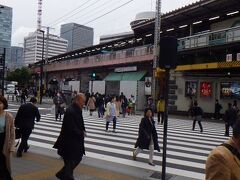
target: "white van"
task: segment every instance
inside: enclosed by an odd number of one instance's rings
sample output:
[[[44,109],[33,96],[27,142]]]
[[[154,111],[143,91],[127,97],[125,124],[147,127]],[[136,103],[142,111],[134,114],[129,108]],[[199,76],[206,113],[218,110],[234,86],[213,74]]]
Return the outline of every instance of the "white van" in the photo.
[[[6,89],[6,93],[9,94],[14,94],[15,92],[15,85],[13,84],[7,84]]]

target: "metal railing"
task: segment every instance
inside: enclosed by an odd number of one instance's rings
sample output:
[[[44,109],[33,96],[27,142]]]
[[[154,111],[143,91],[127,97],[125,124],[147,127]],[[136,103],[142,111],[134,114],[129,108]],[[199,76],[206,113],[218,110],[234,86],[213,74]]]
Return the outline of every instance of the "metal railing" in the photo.
[[[71,59],[67,60],[58,62],[59,61],[56,61],[48,65],[66,66],[71,65],[75,64],[73,65],[83,64],[104,62],[108,61],[112,61],[129,58],[134,57],[136,57],[148,55],[152,55],[153,53],[153,46],[151,45],[147,45],[145,46],[137,47],[119,51],[109,52],[101,54],[91,56],[81,57],[83,58]]]
[[[217,31],[210,32],[199,34],[192,36],[187,37],[178,39],[178,51],[181,51],[189,49],[205,47],[210,46],[222,45],[235,42],[240,41],[240,26],[238,26],[236,27],[230,28]]]
[[[178,51],[182,51],[190,49],[206,47],[210,46],[223,45],[229,43],[237,42],[240,41],[240,26],[235,27],[216,31],[203,33],[183,38],[178,39]],[[128,49],[117,51],[111,51],[100,54],[89,56],[81,57],[76,59],[70,59],[62,61],[56,61],[49,64],[48,65],[54,67],[66,66],[73,65],[88,64],[106,62],[112,61],[113,63],[118,60],[126,59],[131,58],[135,58],[148,55],[153,55],[153,45],[149,44],[151,45],[147,45]]]

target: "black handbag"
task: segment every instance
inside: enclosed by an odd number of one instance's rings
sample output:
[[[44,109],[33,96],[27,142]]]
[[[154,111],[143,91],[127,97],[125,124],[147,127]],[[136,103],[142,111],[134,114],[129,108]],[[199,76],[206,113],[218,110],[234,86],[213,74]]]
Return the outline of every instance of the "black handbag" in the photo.
[[[15,128],[15,139],[20,139],[21,137],[21,132],[19,128]]]

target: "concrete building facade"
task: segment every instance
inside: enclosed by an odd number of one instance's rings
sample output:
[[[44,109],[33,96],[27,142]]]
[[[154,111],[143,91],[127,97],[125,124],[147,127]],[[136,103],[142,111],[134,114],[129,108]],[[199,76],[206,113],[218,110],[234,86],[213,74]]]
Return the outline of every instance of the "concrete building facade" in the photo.
[[[61,25],[61,34],[60,36],[65,39],[68,40],[68,50],[66,51],[73,51],[73,50],[85,48],[93,45],[94,33],[94,32],[93,28],[89,27],[74,23],[69,23]]]
[[[42,60],[43,40],[43,33],[39,32],[35,32],[30,34],[26,37],[24,39],[24,64],[26,65],[34,63],[39,61]],[[61,54],[66,52],[67,50],[68,41],[60,37],[55,35],[49,34],[49,35],[48,39],[46,35],[44,35],[44,59],[46,56],[47,48],[48,46],[48,58]]]

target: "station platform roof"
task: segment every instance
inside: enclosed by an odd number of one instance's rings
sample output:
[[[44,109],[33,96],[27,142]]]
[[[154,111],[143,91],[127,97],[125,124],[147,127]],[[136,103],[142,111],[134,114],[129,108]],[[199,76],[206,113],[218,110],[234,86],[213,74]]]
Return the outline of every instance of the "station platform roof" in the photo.
[[[186,24],[192,24],[192,23],[201,21],[207,23],[211,18],[215,18],[219,16],[219,18],[213,20],[220,21],[221,21],[237,14],[238,13],[233,13],[238,11],[239,14],[240,1],[238,0],[201,0],[196,2],[178,9],[172,11],[164,14],[162,14],[161,21],[161,28],[162,30],[170,28],[174,28],[173,25],[177,27],[182,26]],[[154,25],[155,19],[150,19],[149,21],[141,22],[138,24],[134,24],[132,27],[135,33],[141,33],[151,31],[155,30],[154,29]]]

